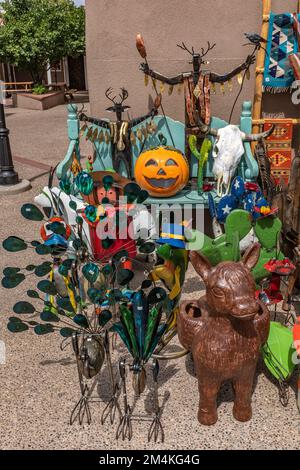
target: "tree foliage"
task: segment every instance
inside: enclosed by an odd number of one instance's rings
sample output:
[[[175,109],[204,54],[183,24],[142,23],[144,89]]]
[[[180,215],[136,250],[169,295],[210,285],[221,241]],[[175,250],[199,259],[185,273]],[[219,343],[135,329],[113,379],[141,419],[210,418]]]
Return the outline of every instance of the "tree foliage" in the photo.
[[[83,7],[76,7],[73,0],[6,0],[2,3],[4,24],[0,29],[0,60],[19,67],[30,72],[34,83],[40,83],[43,75],[49,64],[56,63],[66,56],[76,56],[85,52],[85,13]]]

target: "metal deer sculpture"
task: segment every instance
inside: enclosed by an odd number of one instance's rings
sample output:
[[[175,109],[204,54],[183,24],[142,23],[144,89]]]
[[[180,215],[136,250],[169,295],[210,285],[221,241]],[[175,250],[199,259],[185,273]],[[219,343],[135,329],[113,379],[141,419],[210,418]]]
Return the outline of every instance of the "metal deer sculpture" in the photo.
[[[108,121],[88,116],[83,113],[81,113],[79,117],[81,121],[88,122],[103,128],[109,132],[109,138],[112,145],[112,161],[114,170],[119,173],[128,178],[132,177],[131,158],[131,145],[135,145],[135,135],[131,129],[149,118],[153,118],[157,114],[157,110],[161,103],[161,97],[159,94],[155,100],[154,105],[150,112],[138,118],[130,120],[126,120],[122,118],[123,113],[131,107],[123,103],[128,97],[128,92],[125,88],[121,88],[121,92],[118,100],[116,95],[113,96],[113,88],[108,88],[105,93],[105,96],[114,104],[106,109],[109,112],[114,112],[116,116],[116,121]],[[156,129],[155,125],[153,123],[145,128],[149,134],[154,133]],[[140,132],[141,139],[145,139],[147,137]]]
[[[233,412],[234,417],[240,421],[248,421],[252,415],[251,400],[252,388],[256,366],[262,344],[266,342],[269,332],[270,318],[269,311],[263,303],[255,298],[255,283],[250,271],[256,264],[259,258],[260,250],[260,244],[253,244],[245,253],[243,259],[239,262],[221,262],[216,267],[212,267],[208,259],[204,256],[195,252],[190,252],[190,259],[196,271],[204,281],[206,286],[206,295],[195,301],[188,300],[181,303],[177,326],[179,339],[183,346],[192,352],[197,376],[200,396],[198,419],[203,425],[213,425],[217,420],[217,409],[216,398],[222,382],[229,380],[233,382],[235,397]]]

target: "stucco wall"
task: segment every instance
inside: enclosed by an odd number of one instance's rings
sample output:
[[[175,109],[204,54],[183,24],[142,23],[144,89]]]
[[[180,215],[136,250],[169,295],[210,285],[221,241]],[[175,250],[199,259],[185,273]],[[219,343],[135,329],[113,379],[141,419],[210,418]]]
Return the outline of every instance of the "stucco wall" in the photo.
[[[124,86],[130,91],[127,103],[132,106],[130,116],[136,116],[146,111],[154,94],[150,85],[145,89],[142,73],[138,69],[141,59],[135,47],[135,37],[138,32],[142,32],[146,45],[150,67],[170,76],[190,69],[188,54],[176,47],[176,44],[183,41],[188,45],[193,45],[196,50],[206,46],[207,40],[217,44],[208,57],[210,63],[207,67],[219,73],[228,72],[244,60],[251,48],[241,46],[245,43],[244,32],[261,32],[262,0],[86,0],[87,28],[87,61],[89,88],[92,114],[101,117],[110,117],[104,110],[109,105],[104,95],[104,90],[110,86],[117,88]],[[235,78],[232,94],[226,89],[226,94],[222,96],[218,88],[218,95],[212,95],[212,113],[227,120],[239,87]],[[184,115],[183,96],[174,91],[171,97],[163,93],[165,112],[174,118],[182,120]],[[247,80],[236,107],[233,122],[238,120],[242,101],[246,99],[252,100],[254,93],[254,66],[252,66],[251,80]],[[297,0],[272,0],[272,9],[277,12],[297,10]],[[272,96],[265,105],[271,110],[286,106],[288,114],[294,114],[294,109],[289,107],[289,100],[283,100],[283,105],[277,106]]]

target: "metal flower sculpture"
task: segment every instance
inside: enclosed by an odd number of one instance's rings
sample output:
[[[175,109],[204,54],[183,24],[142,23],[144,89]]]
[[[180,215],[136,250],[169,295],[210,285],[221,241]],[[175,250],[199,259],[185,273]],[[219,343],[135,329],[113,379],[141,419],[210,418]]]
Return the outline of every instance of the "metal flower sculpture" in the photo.
[[[128,404],[126,393],[124,393],[124,414],[119,403],[121,387],[126,391],[124,357],[119,362],[120,381],[118,380],[112,366],[109,337],[118,334],[129,352],[131,358],[127,363],[133,375],[134,392],[141,394],[146,386],[146,372],[145,367],[168,326],[167,316],[163,314],[167,290],[157,286],[151,275],[152,266],[135,258],[137,250],[147,256],[156,249],[155,242],[147,240],[113,240],[108,237],[93,244],[87,230],[94,230],[98,225],[105,224],[111,216],[111,196],[115,178],[109,174],[102,178],[103,193],[101,201],[93,202],[92,195],[95,190],[95,180],[88,174],[80,171],[73,181],[66,178],[60,181],[60,189],[57,197],[50,187],[49,193],[50,207],[46,212],[48,217],[34,204],[24,204],[21,208],[21,214],[29,221],[41,223],[40,230],[41,241],[29,241],[12,235],[2,242],[4,250],[15,252],[31,249],[41,258],[41,262],[22,267],[6,267],[3,272],[2,285],[8,289],[13,289],[23,282],[28,275],[36,276],[37,280],[36,287],[27,290],[27,299],[18,300],[13,307],[14,315],[10,317],[7,326],[10,332],[19,333],[32,329],[38,336],[59,332],[62,337],[62,350],[70,340],[76,357],[81,395],[70,416],[70,424],[78,419],[80,424],[92,421],[89,405],[94,386],[88,382],[96,380],[105,361],[109,370],[111,390],[111,398],[104,408],[101,418],[102,424],[108,417],[112,425],[118,411],[121,421],[116,435],[131,438],[131,425],[132,411]],[[117,237],[124,229],[120,213],[133,211],[135,205],[143,202],[149,195],[136,184],[131,182],[124,186],[121,194],[127,198],[126,207],[117,200],[112,205],[116,209],[113,219],[117,229]],[[155,405],[153,422],[147,437],[157,440],[159,435],[163,436],[157,390],[158,361],[154,360],[151,367],[155,384]],[[62,203],[68,201],[68,212]],[[135,280],[135,273],[144,278]],[[78,198],[79,192],[85,202]],[[143,267],[139,274],[137,266]]]

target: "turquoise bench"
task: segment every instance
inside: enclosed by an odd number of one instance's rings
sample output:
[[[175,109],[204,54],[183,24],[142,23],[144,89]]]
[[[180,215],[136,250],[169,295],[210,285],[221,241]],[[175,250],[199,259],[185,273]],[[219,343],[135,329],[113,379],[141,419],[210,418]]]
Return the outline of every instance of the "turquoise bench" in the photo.
[[[158,134],[162,133],[167,140],[167,145],[172,146],[171,132],[174,141],[175,147],[184,153],[185,151],[185,133],[184,124],[167,117],[168,127],[163,116],[159,115],[153,119],[157,125],[157,132],[152,136],[148,137],[144,146],[144,150],[160,145]],[[77,116],[77,106],[73,104],[68,105],[68,127],[69,147],[66,155],[62,162],[58,165],[56,172],[58,178],[60,179],[69,174],[74,152],[80,162],[80,122]],[[168,198],[148,198],[146,204],[161,204],[165,203],[176,204],[203,204],[207,207],[208,194],[198,195],[197,189],[192,189],[188,187],[183,190],[175,196]],[[251,148],[249,143],[244,143],[245,152],[238,167],[237,174],[243,177],[244,181],[255,181],[258,175],[258,165],[252,153]],[[94,142],[95,156],[95,160],[93,166],[94,171],[104,170],[112,167],[111,145],[103,143]],[[239,126],[241,130],[247,133],[251,133],[252,123],[251,113],[252,109],[251,102],[247,101],[243,103]],[[134,168],[135,163],[140,153],[142,145],[140,141],[136,139],[137,143],[132,148],[132,168]],[[213,178],[212,170],[213,162],[212,154],[210,153],[208,161],[205,167],[204,174],[205,178]],[[197,174],[198,160],[192,155],[190,163],[190,170],[191,178],[196,178]],[[223,120],[212,116],[211,126],[218,129],[228,124]],[[217,194],[213,191],[215,199],[218,200]],[[132,129],[133,131],[140,126],[137,126]],[[94,130],[97,126],[92,125]]]

